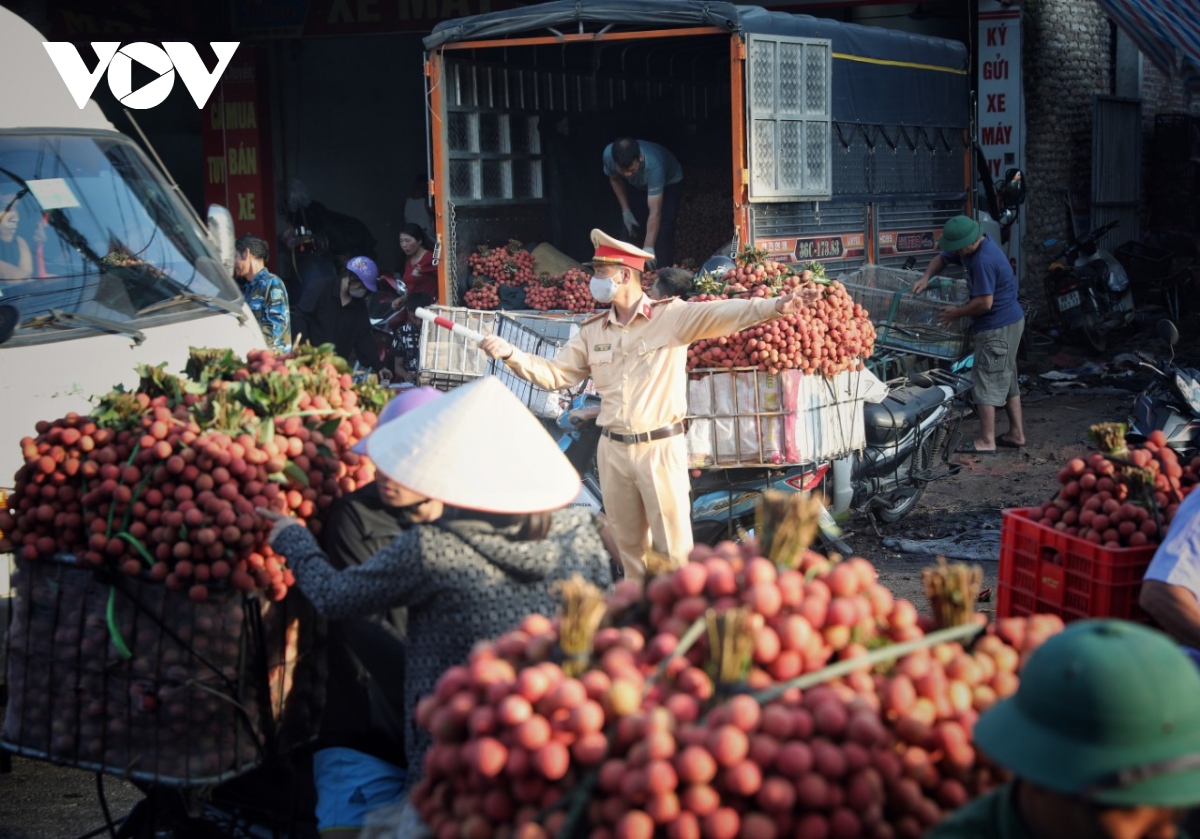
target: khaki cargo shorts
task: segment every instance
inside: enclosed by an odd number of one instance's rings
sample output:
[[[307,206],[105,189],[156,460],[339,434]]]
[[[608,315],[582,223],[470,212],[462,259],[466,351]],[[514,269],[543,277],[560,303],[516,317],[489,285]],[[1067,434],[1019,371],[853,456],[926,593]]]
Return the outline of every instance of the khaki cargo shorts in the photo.
[[[973,399],[976,404],[997,407],[1003,407],[1008,399],[1020,395],[1016,359],[1025,324],[1023,317],[1018,322],[999,328],[976,333],[974,340]]]

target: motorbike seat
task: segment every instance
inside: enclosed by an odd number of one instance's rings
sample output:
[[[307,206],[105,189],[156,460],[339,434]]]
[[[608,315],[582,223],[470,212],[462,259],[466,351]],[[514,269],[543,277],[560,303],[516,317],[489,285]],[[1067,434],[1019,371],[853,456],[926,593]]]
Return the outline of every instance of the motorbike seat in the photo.
[[[947,399],[945,393],[940,387],[921,387],[911,386],[893,390],[881,403],[868,403],[864,405],[864,419],[867,428],[890,429],[897,430],[913,426]]]

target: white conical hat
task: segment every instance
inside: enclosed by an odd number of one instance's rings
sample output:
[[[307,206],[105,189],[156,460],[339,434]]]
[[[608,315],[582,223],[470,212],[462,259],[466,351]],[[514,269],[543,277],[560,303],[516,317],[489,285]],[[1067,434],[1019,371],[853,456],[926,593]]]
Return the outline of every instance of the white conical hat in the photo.
[[[494,376],[484,376],[480,380],[460,387],[405,414],[403,418],[376,428],[367,438],[367,453],[379,471],[400,485],[423,496],[466,509],[505,514],[521,514],[556,510],[569,504],[580,494],[581,478],[545,429],[521,401]]]
[[[430,386],[408,387],[398,393],[383,407],[378,416],[376,430],[403,416],[428,402],[443,396],[442,392]],[[367,455],[366,436],[352,447],[352,451],[361,455]]]

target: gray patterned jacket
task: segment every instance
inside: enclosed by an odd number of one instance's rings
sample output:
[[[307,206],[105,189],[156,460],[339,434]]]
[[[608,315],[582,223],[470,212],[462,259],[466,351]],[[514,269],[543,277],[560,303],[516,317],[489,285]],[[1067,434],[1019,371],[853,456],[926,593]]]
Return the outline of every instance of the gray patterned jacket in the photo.
[[[515,528],[501,530],[481,521],[460,520],[412,527],[362,565],[339,570],[332,567],[307,528],[289,526],[276,537],[273,548],[286,558],[299,587],[320,613],[333,620],[382,611],[392,606],[408,606],[408,645],[405,693],[408,769],[410,780],[422,776],[424,755],[431,743],[430,732],[416,727],[413,717],[418,699],[433,690],[439,677],[451,666],[465,662],[472,647],[481,640],[494,638],[515,627],[524,616],[536,612],[553,618],[558,607],[553,584],[578,574],[606,591],[612,583],[609,557],[601,541],[595,517],[585,511],[567,509],[556,512],[547,539],[536,542],[515,540]]]

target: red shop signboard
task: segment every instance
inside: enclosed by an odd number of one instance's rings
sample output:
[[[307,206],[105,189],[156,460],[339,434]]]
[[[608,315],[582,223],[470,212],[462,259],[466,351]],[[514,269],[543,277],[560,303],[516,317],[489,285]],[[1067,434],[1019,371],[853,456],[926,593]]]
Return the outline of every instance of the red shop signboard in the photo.
[[[233,218],[236,236],[252,233],[270,242],[274,241],[274,216],[269,107],[260,92],[266,89],[265,62],[251,45],[241,44],[206,107],[202,123],[202,137],[204,160],[204,196],[206,204],[219,204],[228,208]]]

